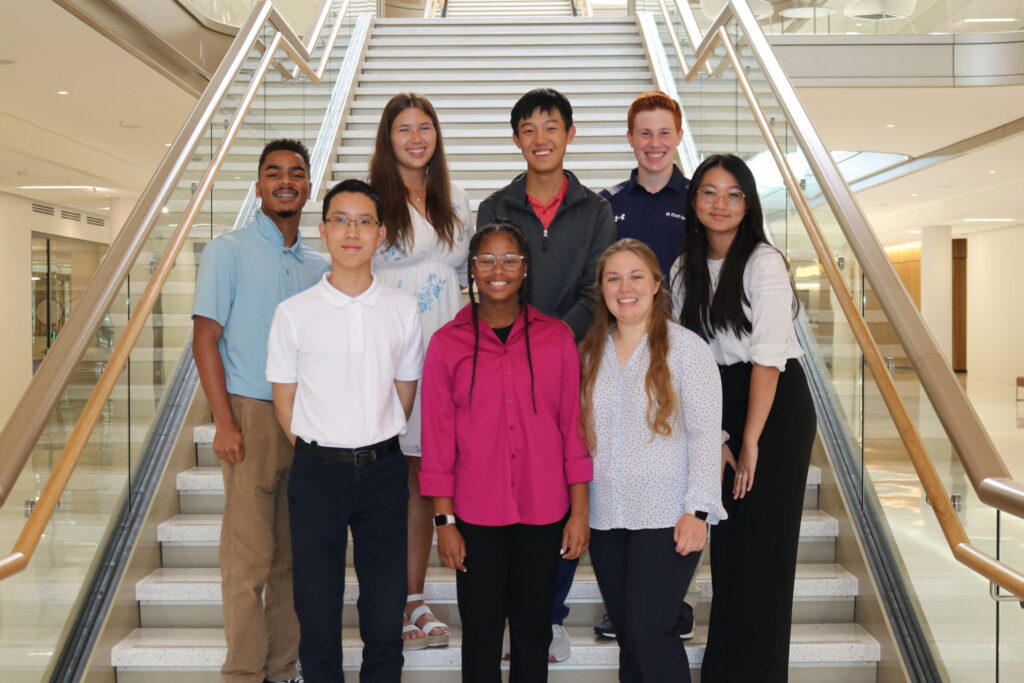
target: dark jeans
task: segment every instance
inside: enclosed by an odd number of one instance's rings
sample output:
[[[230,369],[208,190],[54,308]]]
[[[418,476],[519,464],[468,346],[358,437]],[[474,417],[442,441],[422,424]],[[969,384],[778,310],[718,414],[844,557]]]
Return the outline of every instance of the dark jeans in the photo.
[[[547,680],[548,650],[551,639],[550,611],[564,520],[549,525],[532,525],[518,524],[494,527],[469,524],[460,519],[457,524],[466,544],[465,572],[457,572],[457,590],[459,610],[463,629],[462,654],[462,682],[467,683],[501,683],[500,669],[502,638],[506,617],[509,622],[511,652],[510,683],[542,683]]]
[[[676,553],[672,528],[644,530],[591,530],[590,554],[601,592],[616,634],[620,651],[619,679],[621,683],[688,683],[691,679],[685,648],[679,637],[680,606],[700,556],[698,551],[683,556]]]
[[[571,560],[561,558],[558,564],[555,585],[555,591],[551,609],[551,624],[562,625],[570,612],[570,609],[566,603],[567,597],[573,583],[575,574],[579,563],[579,559]]]
[[[401,633],[406,591],[407,536],[407,465],[397,445],[391,453],[364,467],[321,459],[296,451],[288,492],[292,545],[295,606],[300,628],[299,658],[306,683],[342,683],[341,621],[345,581],[346,527],[350,527],[354,546],[354,564],[359,585],[358,610],[363,650],[360,677],[361,683],[399,683],[404,662]]]

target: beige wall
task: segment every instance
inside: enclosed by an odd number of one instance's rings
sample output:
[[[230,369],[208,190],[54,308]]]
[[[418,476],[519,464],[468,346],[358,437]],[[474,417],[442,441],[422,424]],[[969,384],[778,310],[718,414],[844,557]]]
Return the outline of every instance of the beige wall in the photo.
[[[0,337],[0,409],[0,427],[4,424],[31,378],[31,300],[31,241],[33,233],[66,237],[104,243],[109,240],[108,230],[31,212],[31,200],[0,192],[0,232],[5,236],[0,256],[0,318],[3,322],[3,333]]]
[[[1024,290],[1024,268],[1020,265],[1024,254],[1024,225],[972,234],[968,236],[967,285],[967,365],[969,377],[1006,384],[1014,383],[1015,377],[1024,375],[1024,304],[1021,300],[1021,294]]]

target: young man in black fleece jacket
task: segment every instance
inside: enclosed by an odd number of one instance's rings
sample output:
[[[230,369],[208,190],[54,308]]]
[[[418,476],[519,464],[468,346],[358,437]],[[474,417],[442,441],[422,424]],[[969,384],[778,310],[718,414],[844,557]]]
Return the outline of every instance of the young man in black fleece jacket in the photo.
[[[530,303],[542,312],[561,319],[571,328],[577,341],[585,335],[592,321],[596,294],[594,287],[598,258],[615,239],[616,231],[610,204],[579,182],[575,175],[562,167],[566,148],[575,136],[571,105],[564,95],[552,89],[536,89],[525,94],[511,110],[513,139],[527,163],[527,171],[490,196],[478,208],[477,229],[498,219],[507,219],[521,226],[530,246]],[[549,648],[549,661],[563,661],[570,656],[570,641],[562,625],[569,611],[565,603],[579,561],[562,559],[559,564],[552,610],[552,641]],[[587,508],[577,506],[574,500],[574,510]]]
[[[530,245],[531,304],[544,313],[561,319],[569,325],[578,341],[587,332],[593,316],[596,263],[601,254],[615,239],[615,225],[609,203],[581,184],[574,174],[563,168],[564,154],[575,133],[570,102],[560,93],[551,89],[537,89],[527,93],[514,106],[511,116],[513,139],[527,163],[527,170],[508,185],[489,196],[477,209],[477,228],[499,219],[511,220],[522,228]]]

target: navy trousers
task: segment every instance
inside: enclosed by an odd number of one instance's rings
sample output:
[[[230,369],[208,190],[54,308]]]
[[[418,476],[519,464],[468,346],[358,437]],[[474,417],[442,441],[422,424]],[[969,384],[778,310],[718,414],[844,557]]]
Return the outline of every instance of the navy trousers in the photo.
[[[288,492],[293,561],[295,609],[300,625],[299,658],[306,683],[343,683],[341,630],[346,561],[346,526],[351,530],[354,547],[354,565],[359,584],[358,613],[363,648],[360,683],[399,683],[404,662],[401,635],[403,610],[406,598],[408,468],[397,445],[394,451],[372,463],[361,466],[321,459],[296,451]]]
[[[679,608],[701,555],[698,551],[682,556],[676,552],[672,528],[637,530],[618,529],[608,530],[591,530],[590,554],[598,583],[617,637],[620,653],[619,679],[621,683],[689,683],[691,679],[688,660],[683,643],[679,637]]]

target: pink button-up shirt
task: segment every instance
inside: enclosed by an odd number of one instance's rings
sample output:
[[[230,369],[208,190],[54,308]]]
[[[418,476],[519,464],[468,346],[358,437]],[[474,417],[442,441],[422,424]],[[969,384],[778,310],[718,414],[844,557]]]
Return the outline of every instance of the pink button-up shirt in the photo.
[[[472,402],[470,392],[474,350],[474,331],[468,304],[447,324],[433,335],[427,352],[422,383],[422,461],[419,475],[422,496],[454,498],[454,513],[465,522],[493,527],[518,523],[539,525],[553,523],[564,517],[570,505],[568,485],[592,480],[593,466],[579,429],[579,359],[570,329],[560,321],[527,306],[537,411],[533,409],[523,314],[518,317],[504,345],[483,319],[479,321],[480,340]]]

